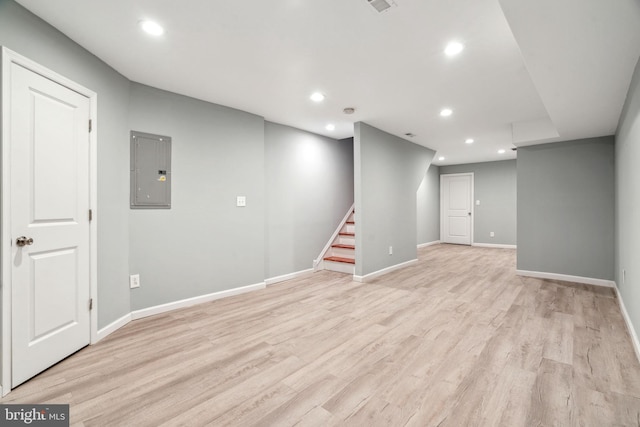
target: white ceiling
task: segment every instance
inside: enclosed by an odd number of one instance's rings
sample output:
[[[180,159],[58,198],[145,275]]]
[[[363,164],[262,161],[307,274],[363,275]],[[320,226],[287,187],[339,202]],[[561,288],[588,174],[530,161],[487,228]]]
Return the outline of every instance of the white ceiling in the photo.
[[[634,68],[640,54],[640,0],[395,0],[398,6],[379,14],[364,0],[245,0],[241,1],[197,0],[182,2],[171,0],[16,0],[133,81],[257,114],[268,120],[336,138],[353,137],[353,122],[363,121],[388,132],[433,149],[446,160],[434,162],[441,165],[515,158],[512,146],[614,134]],[[144,34],[136,24],[143,19],[155,20],[165,27],[166,33],[158,39]],[[451,39],[464,43],[464,51],[453,59],[442,52]],[[314,90],[327,95],[321,105],[308,100]],[[454,110],[452,117],[441,118],[438,112],[445,106]],[[342,114],[345,106],[358,109],[354,115]],[[335,132],[324,130],[327,123],[336,124]],[[463,142],[469,137],[476,141],[469,146]],[[404,136],[407,131],[417,135],[411,139]]]

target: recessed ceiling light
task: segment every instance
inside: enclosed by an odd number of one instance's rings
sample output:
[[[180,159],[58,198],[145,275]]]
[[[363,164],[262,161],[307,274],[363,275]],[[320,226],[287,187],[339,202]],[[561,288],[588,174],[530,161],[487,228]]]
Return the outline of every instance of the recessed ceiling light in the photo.
[[[474,143],[474,139],[468,138],[470,139],[466,139],[465,142],[466,144],[470,144]]]
[[[141,21],[140,24],[141,28],[147,33],[154,36],[160,36],[165,33],[164,32],[164,28],[157,23],[152,21],[144,20],[146,21]]]
[[[445,157],[443,156],[441,156],[437,159],[440,161],[444,161],[445,159]]]
[[[460,43],[455,41],[451,41],[446,47],[444,53],[448,56],[454,56],[460,53],[464,48],[464,46]]]
[[[440,116],[445,117],[451,116],[453,112],[452,110],[448,108],[441,109]]]
[[[319,92],[314,92],[310,97],[311,100],[315,102],[321,102],[325,99],[325,95]]]
[[[501,150],[498,150],[499,155],[500,154],[504,154],[506,151],[503,149],[499,149]]]
[[[335,125],[333,124],[328,124],[327,123],[326,128],[328,131],[332,131],[335,130]]]

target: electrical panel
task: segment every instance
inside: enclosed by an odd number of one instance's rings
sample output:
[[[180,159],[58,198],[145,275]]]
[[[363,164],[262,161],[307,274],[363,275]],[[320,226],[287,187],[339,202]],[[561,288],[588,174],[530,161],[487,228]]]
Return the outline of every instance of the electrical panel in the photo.
[[[130,189],[130,208],[135,209],[169,209],[171,205],[171,137],[131,131]]]

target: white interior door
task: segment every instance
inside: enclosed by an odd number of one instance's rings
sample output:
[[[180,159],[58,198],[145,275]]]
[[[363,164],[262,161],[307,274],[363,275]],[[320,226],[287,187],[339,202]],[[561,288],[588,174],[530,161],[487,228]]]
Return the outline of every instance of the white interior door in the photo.
[[[441,175],[442,231],[442,242],[449,243],[471,245],[472,241],[472,202],[473,174],[455,174],[453,175]]]
[[[89,210],[90,203],[89,138],[90,99],[64,86],[12,62],[10,90],[10,180],[11,280],[12,296],[11,309],[12,387],[16,386],[90,343],[90,239]]]

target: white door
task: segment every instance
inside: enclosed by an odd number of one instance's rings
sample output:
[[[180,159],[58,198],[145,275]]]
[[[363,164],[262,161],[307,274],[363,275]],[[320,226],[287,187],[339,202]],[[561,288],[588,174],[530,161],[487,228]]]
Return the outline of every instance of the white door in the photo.
[[[11,137],[10,171],[11,271],[12,301],[11,306],[12,388],[90,343],[90,300],[89,151],[89,130],[90,102],[88,98],[17,64],[11,63],[10,121]]]
[[[442,231],[442,242],[449,243],[471,245],[472,241],[472,202],[473,174],[454,174],[452,175],[441,175]]]

